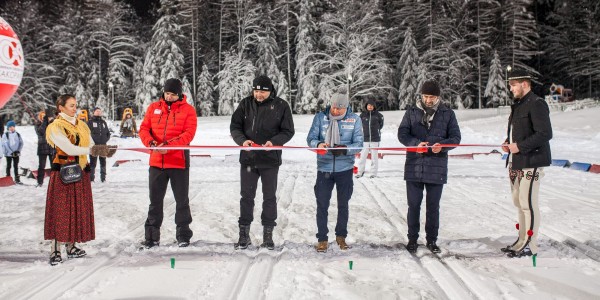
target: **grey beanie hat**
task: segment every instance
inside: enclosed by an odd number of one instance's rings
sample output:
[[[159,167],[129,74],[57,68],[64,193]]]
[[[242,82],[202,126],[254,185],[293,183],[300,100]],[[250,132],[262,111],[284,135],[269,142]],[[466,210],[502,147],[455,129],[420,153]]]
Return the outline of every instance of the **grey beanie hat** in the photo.
[[[334,94],[333,94],[331,98],[331,107],[342,108],[347,108],[349,105],[349,99],[347,94],[345,93],[338,92]]]

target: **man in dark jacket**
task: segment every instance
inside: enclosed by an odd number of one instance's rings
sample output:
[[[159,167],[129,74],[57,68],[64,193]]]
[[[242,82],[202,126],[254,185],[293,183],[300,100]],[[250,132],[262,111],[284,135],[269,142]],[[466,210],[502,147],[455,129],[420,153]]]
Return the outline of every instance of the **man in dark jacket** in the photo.
[[[96,107],[93,112],[93,116],[88,122],[88,126],[95,144],[98,145],[106,145],[110,137],[110,132],[106,122],[102,117],[102,110],[98,107]],[[100,163],[100,168],[101,182],[105,182],[106,178],[106,157],[99,157]],[[90,178],[92,182],[94,182],[95,176],[95,170],[97,163],[98,157],[90,155],[90,169],[91,167]]]
[[[364,138],[363,149],[360,155],[360,159],[358,167],[358,171],[356,178],[362,177],[365,171],[366,160],[370,151],[371,154],[371,158],[373,169],[370,177],[373,178],[377,176],[378,166],[378,150],[372,150],[369,148],[377,148],[381,139],[381,134],[380,132],[384,124],[384,118],[382,114],[377,111],[375,100],[369,99],[365,105],[365,110],[361,113],[360,117],[362,121],[363,134]]]
[[[541,179],[544,175],[543,167],[551,165],[551,153],[549,141],[552,137],[552,129],[549,114],[549,108],[546,102],[531,91],[531,76],[524,71],[516,69],[509,76],[509,83],[514,99],[508,124],[507,137],[504,143],[503,150],[509,153],[507,159],[513,202],[517,208],[519,237],[513,244],[500,250],[507,252],[509,257],[518,257],[536,255],[538,250],[537,241],[538,231],[540,223],[540,215],[538,203],[539,187]]]
[[[414,253],[418,248],[417,240],[419,236],[420,224],[420,210],[424,190],[426,190],[426,221],[425,225],[427,248],[434,253],[439,253],[440,249],[436,243],[438,237],[439,221],[439,205],[444,185],[447,181],[448,153],[454,147],[441,147],[440,144],[459,144],[461,139],[460,129],[454,112],[440,101],[440,87],[436,81],[425,81],[421,87],[422,100],[416,102],[416,107],[408,108],[398,129],[398,139],[404,146],[418,146],[417,151],[408,151],[405,163],[404,178],[406,182],[408,206],[407,220],[409,241],[406,247],[409,252]]]
[[[270,78],[266,76],[259,76],[253,80],[253,94],[240,102],[231,119],[230,132],[233,139],[239,146],[282,146],[292,138],[295,132],[291,111],[288,103],[278,97]],[[261,219],[263,227],[263,242],[261,246],[273,250],[274,246],[272,235],[277,215],[277,201],[276,196],[278,172],[281,161],[282,150],[264,151],[240,151],[240,183],[241,191],[239,227],[239,240],[234,247],[244,249],[251,245],[249,234],[250,226],[253,219],[253,211],[258,179],[261,177],[263,197],[263,201]]]
[[[54,152],[52,147],[47,143],[46,136],[46,129],[50,123],[54,120],[54,115],[47,115],[46,112],[39,112],[38,119],[35,125],[35,129],[38,139],[37,156],[38,154],[39,161],[37,173],[37,187],[41,187],[43,184],[45,173],[46,161],[49,161],[51,166]]]

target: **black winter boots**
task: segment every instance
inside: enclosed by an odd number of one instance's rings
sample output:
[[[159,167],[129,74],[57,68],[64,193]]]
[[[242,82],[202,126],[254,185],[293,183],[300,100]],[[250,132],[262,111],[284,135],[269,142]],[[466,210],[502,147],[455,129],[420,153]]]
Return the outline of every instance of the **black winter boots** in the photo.
[[[273,232],[274,228],[273,226],[264,226],[263,229],[263,242],[261,245],[261,247],[267,248],[269,250],[273,250],[274,248],[274,243],[272,237]]]
[[[238,243],[234,244],[235,249],[245,249],[250,245],[252,244],[251,241],[249,234],[250,230],[250,225],[239,225],[239,238]]]

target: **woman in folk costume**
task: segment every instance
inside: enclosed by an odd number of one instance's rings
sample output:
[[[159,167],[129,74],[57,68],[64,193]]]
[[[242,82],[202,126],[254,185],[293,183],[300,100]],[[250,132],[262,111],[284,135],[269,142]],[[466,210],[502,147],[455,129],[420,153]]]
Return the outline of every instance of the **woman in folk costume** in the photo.
[[[81,257],[86,255],[85,251],[77,247],[76,243],[86,242],[95,239],[93,203],[89,170],[88,155],[107,157],[112,156],[117,149],[104,145],[94,145],[89,129],[86,123],[76,118],[77,102],[74,96],[66,94],[58,97],[56,105],[60,115],[47,127],[46,136],[49,145],[55,148],[56,154],[52,162],[52,170],[47,193],[44,230],[44,239],[52,240],[50,260],[51,266],[62,262],[60,244],[66,243],[66,253],[69,258]],[[60,172],[63,168],[67,170],[75,170],[65,175],[68,172]],[[80,176],[71,176],[79,172]]]
[[[121,137],[135,137],[137,134],[137,129],[135,121],[130,113],[127,113],[121,123],[120,128],[121,133]]]

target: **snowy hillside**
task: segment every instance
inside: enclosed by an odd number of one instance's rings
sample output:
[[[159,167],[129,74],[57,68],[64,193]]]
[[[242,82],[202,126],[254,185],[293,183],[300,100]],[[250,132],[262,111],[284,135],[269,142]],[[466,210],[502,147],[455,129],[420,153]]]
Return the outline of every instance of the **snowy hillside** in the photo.
[[[190,196],[194,234],[191,247],[180,249],[175,246],[174,201],[171,191],[167,193],[161,245],[158,249],[139,251],[148,204],[148,156],[137,152],[120,151],[108,161],[107,183],[93,183],[97,239],[82,246],[89,254],[84,258],[67,260],[57,267],[48,266],[49,242],[42,239],[47,180],[43,188],[35,188],[33,179],[22,179],[26,185],[0,188],[0,299],[368,299],[600,299],[600,175],[553,167],[546,168],[540,191],[541,226],[540,231],[540,251],[535,268],[530,258],[508,259],[498,249],[515,241],[516,212],[511,201],[506,168],[499,155],[477,155],[472,159],[449,159],[449,177],[441,202],[440,246],[443,250],[440,259],[420,247],[415,258],[406,251],[406,192],[403,177],[404,156],[385,156],[379,163],[379,177],[355,179],[351,203],[348,241],[354,248],[343,253],[333,242],[328,253],[317,253],[313,248],[316,238],[316,205],[313,191],[316,175],[316,155],[306,150],[285,152],[279,175],[278,200],[279,215],[274,235],[276,250],[254,249],[235,251],[232,243],[237,240],[237,220],[239,212],[239,167],[236,151],[193,151],[213,157],[192,157]],[[554,158],[600,164],[600,124],[596,120],[600,108],[551,114],[555,135],[551,143]],[[499,144],[505,139],[507,110],[457,111],[464,143]],[[234,145],[229,135],[229,117],[200,118],[194,145]],[[25,139],[21,167],[37,167],[36,138],[32,127],[16,127]],[[403,111],[383,112],[387,121],[382,133],[382,146],[400,146],[396,134]],[[312,116],[295,116],[296,135],[288,145],[304,146]],[[254,245],[263,241],[260,220],[261,194],[259,188],[251,236]],[[125,146],[142,145],[138,140],[114,138],[109,143]],[[491,148],[459,148],[450,153],[491,152]],[[336,206],[333,198],[329,218],[329,230],[335,227]],[[116,160],[139,160],[112,167]],[[170,258],[175,258],[175,268],[170,267]]]

